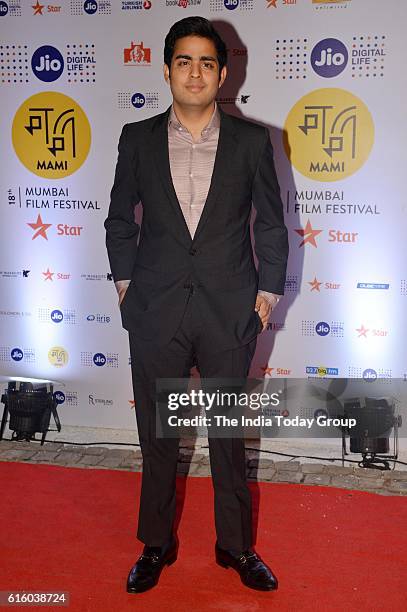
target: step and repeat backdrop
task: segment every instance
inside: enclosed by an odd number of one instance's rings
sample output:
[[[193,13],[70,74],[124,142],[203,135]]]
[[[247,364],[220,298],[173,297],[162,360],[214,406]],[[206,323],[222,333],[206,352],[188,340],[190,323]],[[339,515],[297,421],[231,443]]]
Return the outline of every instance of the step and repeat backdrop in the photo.
[[[63,383],[56,393],[63,424],[135,428],[127,332],[122,329],[116,295],[105,248],[103,223],[107,213],[122,124],[140,120],[166,110],[172,98],[162,75],[164,38],[172,23],[188,15],[202,15],[212,20],[227,42],[229,53],[229,76],[217,99],[225,110],[269,126],[291,246],[285,296],[274,311],[268,329],[259,338],[251,377],[321,377],[406,378],[406,312],[407,302],[405,164],[406,35],[407,4],[399,0],[85,0],[58,0],[53,4],[37,0],[0,0],[1,182],[0,293],[0,375],[53,379]]]

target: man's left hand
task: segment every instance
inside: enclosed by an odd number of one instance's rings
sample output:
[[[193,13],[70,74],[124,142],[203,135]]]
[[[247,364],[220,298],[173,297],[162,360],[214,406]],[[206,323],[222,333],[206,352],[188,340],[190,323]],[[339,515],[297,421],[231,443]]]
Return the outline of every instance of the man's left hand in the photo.
[[[271,313],[274,307],[278,303],[278,298],[271,297],[267,299],[265,296],[258,293],[256,299],[255,309],[258,313],[262,321],[263,325],[262,333],[266,329],[269,319]]]

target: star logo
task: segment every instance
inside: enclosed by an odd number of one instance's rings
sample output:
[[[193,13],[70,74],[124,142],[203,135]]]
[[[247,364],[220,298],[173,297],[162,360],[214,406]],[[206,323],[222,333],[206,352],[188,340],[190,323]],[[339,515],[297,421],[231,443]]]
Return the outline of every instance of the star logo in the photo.
[[[317,248],[315,237],[320,234],[323,230],[314,230],[311,225],[309,218],[304,229],[295,229],[294,231],[305,239],[300,243],[299,247],[300,247],[308,243]]]
[[[367,338],[367,332],[370,331],[363,326],[365,325],[363,325],[359,328],[355,330],[358,332],[358,337],[362,337],[362,336]]]
[[[41,236],[45,239],[48,240],[46,233],[48,229],[53,224],[47,224],[42,222],[41,216],[39,213],[36,223],[30,223],[26,224],[29,225],[35,232],[32,238],[32,240],[33,240],[39,236]]]
[[[47,267],[47,271],[42,273],[43,274],[45,278],[43,279],[46,281],[48,280],[53,281],[53,278],[52,278],[55,273],[52,273]]]
[[[38,15],[43,15],[43,13],[44,5],[40,5],[39,0],[37,0],[37,1],[36,5],[32,5],[33,10],[34,8],[34,12],[33,14],[35,15],[40,14]]]
[[[322,284],[322,282],[319,282],[315,276],[313,281],[308,281],[308,283],[311,287],[310,291],[315,291],[313,290],[320,292],[320,287]]]
[[[277,0],[266,0],[267,2],[267,8],[274,7],[272,8],[277,8]]]
[[[261,366],[261,371],[262,369],[263,373],[264,376],[269,375],[271,376],[272,372],[275,369],[266,365],[264,366]]]

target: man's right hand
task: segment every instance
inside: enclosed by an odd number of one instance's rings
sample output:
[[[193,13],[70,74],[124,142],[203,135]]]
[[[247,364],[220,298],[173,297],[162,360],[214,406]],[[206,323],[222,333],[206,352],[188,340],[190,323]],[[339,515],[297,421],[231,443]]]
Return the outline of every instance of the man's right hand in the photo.
[[[119,297],[119,300],[118,305],[120,306],[123,300],[127,290],[130,283],[130,280],[120,280],[115,282],[116,289]]]
[[[127,291],[127,287],[122,289],[120,289],[118,294],[119,296],[119,300],[118,305],[120,306],[122,302]]]

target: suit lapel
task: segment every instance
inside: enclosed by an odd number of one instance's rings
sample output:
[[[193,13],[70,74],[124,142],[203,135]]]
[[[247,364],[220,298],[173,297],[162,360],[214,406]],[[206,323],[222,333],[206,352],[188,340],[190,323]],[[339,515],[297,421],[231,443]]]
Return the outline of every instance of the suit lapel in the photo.
[[[211,181],[207,197],[193,240],[195,242],[201,233],[213,210],[222,187],[223,181],[227,173],[227,169],[232,159],[237,146],[232,123],[229,116],[218,106],[220,114],[220,130],[218,144]]]
[[[237,144],[231,119],[219,106],[220,118],[220,133],[211,181],[203,210],[193,239],[194,243],[202,231],[214,207],[220,192],[224,178],[227,172],[228,164],[232,160]],[[170,168],[168,141],[168,119],[170,108],[158,117],[153,129],[153,151],[158,174],[172,206],[175,214],[182,227],[182,237],[191,245],[192,239],[176,194],[172,180]]]
[[[172,180],[170,168],[168,141],[168,119],[171,106],[167,111],[158,117],[153,130],[153,149],[157,171],[157,174],[161,181],[172,206],[176,217],[180,223],[182,230],[182,237],[190,244],[192,239],[177,197]]]

